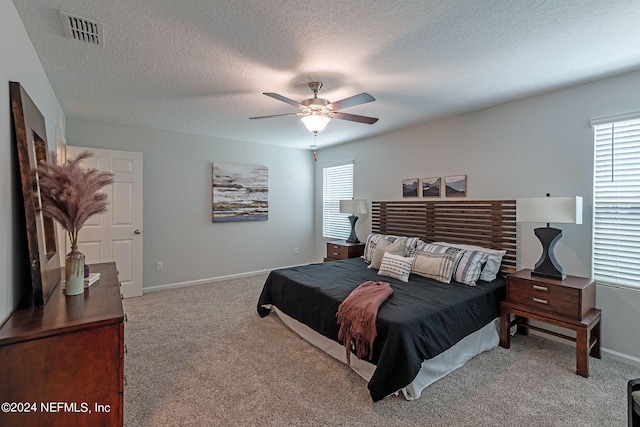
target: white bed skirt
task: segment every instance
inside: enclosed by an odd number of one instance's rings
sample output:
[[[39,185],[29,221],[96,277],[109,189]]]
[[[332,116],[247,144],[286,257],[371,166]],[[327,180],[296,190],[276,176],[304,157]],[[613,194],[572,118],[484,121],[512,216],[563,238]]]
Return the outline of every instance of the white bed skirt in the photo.
[[[424,361],[418,374],[408,386],[400,390],[407,400],[414,400],[419,398],[422,392],[426,387],[462,366],[470,359],[483,352],[497,348],[499,341],[499,318],[496,318],[479,330],[467,336],[452,347],[434,358]],[[291,329],[304,339],[338,360],[346,364],[345,347],[325,337],[304,324],[290,317],[274,306],[273,309],[282,321]],[[368,382],[374,373],[376,366],[367,362],[351,356],[351,368]]]

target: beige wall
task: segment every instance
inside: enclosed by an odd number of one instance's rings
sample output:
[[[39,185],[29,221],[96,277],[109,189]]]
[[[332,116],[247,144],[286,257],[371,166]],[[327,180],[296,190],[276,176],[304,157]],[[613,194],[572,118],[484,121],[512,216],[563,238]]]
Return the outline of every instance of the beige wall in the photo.
[[[401,179],[466,174],[468,178],[468,199],[502,199],[522,197],[542,197],[547,193],[556,196],[582,196],[584,200],[583,225],[560,224],[564,237],[555,248],[558,261],[569,274],[591,277],[593,150],[593,136],[590,120],[594,118],[640,111],[640,72],[635,72],[505,104],[417,126],[369,139],[321,150],[316,167],[315,207],[316,211],[316,236],[322,235],[322,167],[346,160],[354,160],[354,197],[370,200],[401,200]],[[640,314],[640,291],[597,286],[597,304],[603,311],[603,346],[612,354],[619,353],[633,357],[640,363],[640,329],[637,325]],[[520,267],[532,267],[540,256],[541,248],[533,232],[534,224],[522,224],[520,232]],[[357,234],[363,239],[370,231],[370,219],[367,215],[358,224]],[[316,242],[316,258],[321,257],[325,249],[323,240],[319,238]]]
[[[142,152],[144,167],[144,255],[144,290],[212,279],[310,262],[313,258],[313,160],[311,152],[237,141],[73,118],[67,118],[67,143],[71,145]],[[269,217],[267,221],[226,223],[212,223],[212,162],[258,165],[267,166],[269,175]],[[164,271],[155,271],[156,261],[164,262]],[[298,254],[293,253],[298,246]]]
[[[17,178],[17,161],[12,132],[9,91],[9,81],[19,81],[45,117],[48,143],[51,150],[55,150],[56,128],[60,114],[62,125],[64,121],[58,102],[14,5],[11,1],[1,1],[0,7],[0,210],[0,325],[18,303],[19,290],[29,278],[25,276],[25,262],[28,274],[28,260],[16,255],[24,254],[24,231],[19,220],[22,208],[19,203],[19,182]]]

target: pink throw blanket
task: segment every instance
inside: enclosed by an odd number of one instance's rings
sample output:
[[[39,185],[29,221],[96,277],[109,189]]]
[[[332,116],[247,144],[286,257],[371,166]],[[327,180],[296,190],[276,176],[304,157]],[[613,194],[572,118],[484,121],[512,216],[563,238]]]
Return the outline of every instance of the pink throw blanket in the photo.
[[[368,281],[358,286],[338,307],[337,315],[339,327],[338,339],[343,341],[346,351],[347,362],[350,366],[351,343],[354,342],[357,357],[361,359],[367,356],[369,361],[372,356],[374,338],[377,336],[376,321],[377,313],[380,306],[393,292],[388,282],[378,282]]]

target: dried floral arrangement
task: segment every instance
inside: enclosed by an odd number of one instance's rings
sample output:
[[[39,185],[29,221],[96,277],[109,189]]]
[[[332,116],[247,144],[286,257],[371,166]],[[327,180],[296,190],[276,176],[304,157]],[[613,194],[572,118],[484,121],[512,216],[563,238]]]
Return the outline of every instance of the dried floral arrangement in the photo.
[[[36,169],[40,192],[43,214],[56,220],[68,233],[72,248],[77,247],[78,232],[90,217],[106,211],[108,202],[108,195],[99,191],[105,186],[113,183],[113,174],[108,172],[102,172],[92,168],[84,168],[80,165],[82,161],[93,156],[92,152],[84,151],[74,159],[68,159],[66,163],[57,165],[54,152],[50,157],[50,162],[41,161]]]

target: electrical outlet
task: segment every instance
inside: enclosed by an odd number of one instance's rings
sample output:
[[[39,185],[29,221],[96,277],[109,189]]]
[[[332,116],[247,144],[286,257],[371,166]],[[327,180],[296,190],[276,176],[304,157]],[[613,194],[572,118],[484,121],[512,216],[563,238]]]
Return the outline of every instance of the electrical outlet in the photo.
[[[295,255],[299,254],[299,249],[296,245],[296,247],[294,247],[294,253]]]
[[[156,271],[162,271],[163,269],[163,262],[161,261],[157,262],[156,263]]]

